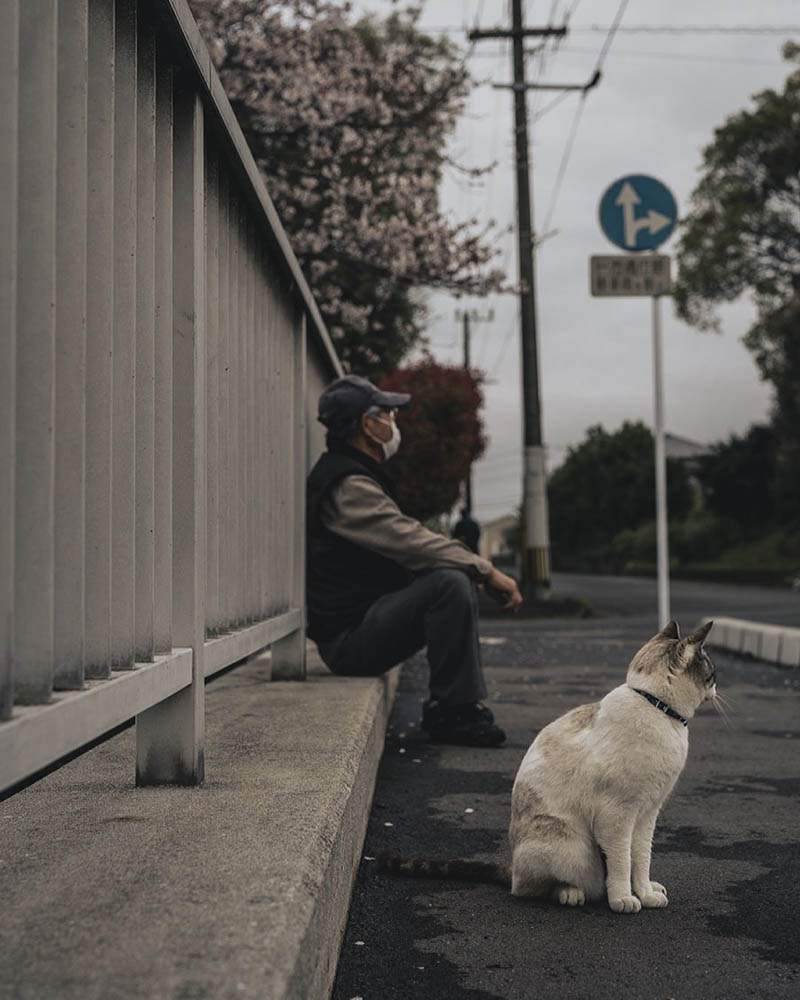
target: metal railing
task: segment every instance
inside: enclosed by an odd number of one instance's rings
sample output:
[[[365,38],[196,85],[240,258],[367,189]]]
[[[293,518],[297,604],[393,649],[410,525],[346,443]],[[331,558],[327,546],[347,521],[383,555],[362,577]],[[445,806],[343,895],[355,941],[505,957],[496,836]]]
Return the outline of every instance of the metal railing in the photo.
[[[266,647],[272,647],[273,677],[304,677],[304,481],[307,464],[322,445],[310,409],[324,385],[342,369],[185,0],[5,0],[0,61],[0,558],[0,790],[15,785],[134,716],[137,724],[136,781],[197,783],[203,778],[204,682],[208,676]]]

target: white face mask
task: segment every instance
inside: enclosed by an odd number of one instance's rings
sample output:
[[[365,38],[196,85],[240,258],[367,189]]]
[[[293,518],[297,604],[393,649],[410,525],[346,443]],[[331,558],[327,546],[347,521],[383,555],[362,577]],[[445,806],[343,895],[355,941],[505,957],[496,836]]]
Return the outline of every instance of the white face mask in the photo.
[[[401,443],[401,433],[396,423],[392,423],[392,435],[387,442],[381,442],[385,461],[392,457],[398,450]]]
[[[386,442],[372,434],[368,434],[371,440],[380,446],[383,453],[384,460],[387,460],[397,453],[401,442],[401,433],[396,423],[393,420],[391,424],[392,431],[391,436]],[[385,423],[385,421],[380,422]]]

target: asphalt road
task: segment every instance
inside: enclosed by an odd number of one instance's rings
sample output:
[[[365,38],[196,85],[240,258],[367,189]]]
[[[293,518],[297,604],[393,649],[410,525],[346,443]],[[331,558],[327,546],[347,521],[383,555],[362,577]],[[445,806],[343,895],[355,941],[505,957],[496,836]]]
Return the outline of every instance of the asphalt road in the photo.
[[[800,594],[787,589],[673,580],[671,584],[671,615],[686,626],[705,616],[731,616],[778,624],[800,626]],[[580,595],[591,603],[600,617],[624,617],[642,622],[643,627],[657,627],[657,585],[655,579],[617,576],[554,574],[553,583],[555,593]]]
[[[417,656],[405,667],[391,722],[332,1000],[566,1000],[620,1000],[795,999],[800,996],[799,833],[800,673],[717,653],[718,687],[735,708],[727,724],[707,705],[690,724],[689,762],[659,821],[654,841],[653,877],[668,886],[670,907],[631,915],[614,915],[604,904],[575,909],[515,898],[497,886],[403,879],[380,874],[373,859],[384,848],[419,857],[508,858],[507,831],[511,786],[518,766],[536,731],[570,707],[598,698],[623,680],[631,655],[655,630],[655,585],[650,581],[558,577],[559,589],[582,593],[614,615],[579,621],[488,621],[482,630],[490,703],[510,736],[504,748],[483,750],[428,746],[416,728],[426,680],[425,658]],[[675,583],[672,608],[685,630],[705,614],[729,614],[771,621],[800,622],[800,595],[777,591]]]

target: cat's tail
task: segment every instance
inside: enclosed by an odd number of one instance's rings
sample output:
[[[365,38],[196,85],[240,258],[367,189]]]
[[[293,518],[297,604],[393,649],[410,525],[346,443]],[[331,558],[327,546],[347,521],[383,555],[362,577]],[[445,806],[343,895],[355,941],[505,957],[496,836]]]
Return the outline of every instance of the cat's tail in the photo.
[[[380,854],[378,861],[380,870],[387,873],[409,877],[476,882],[500,885],[507,888],[511,887],[511,868],[509,864],[462,859],[436,860],[409,858],[386,851]]]

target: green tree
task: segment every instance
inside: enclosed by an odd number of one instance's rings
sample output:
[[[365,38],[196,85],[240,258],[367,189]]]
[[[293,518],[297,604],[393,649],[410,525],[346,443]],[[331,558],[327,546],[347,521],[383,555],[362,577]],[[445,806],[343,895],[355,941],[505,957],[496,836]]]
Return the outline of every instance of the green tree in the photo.
[[[624,530],[638,528],[655,517],[654,439],[651,431],[641,422],[625,422],[618,431],[608,434],[600,424],[589,428],[584,442],[569,450],[565,462],[551,474],[548,486],[551,539],[554,565],[576,565],[575,559],[587,566],[596,557],[601,560],[611,555],[613,538]],[[679,518],[687,514],[692,504],[692,492],[686,472],[680,464],[669,461],[668,466],[668,506],[671,517]]]
[[[445,147],[469,92],[470,78],[461,53],[446,37],[432,37],[418,28],[419,8],[396,10],[384,19],[374,16],[355,19],[348,4],[323,0],[189,0],[227,94],[345,366],[367,376],[391,372],[422,335],[426,309],[415,289],[426,285],[478,296],[501,288],[504,274],[488,265],[497,252],[473,220],[456,222],[441,213],[438,192],[444,168],[465,169],[449,160]],[[476,177],[486,170],[466,169],[465,174]]]
[[[713,141],[704,149],[702,178],[691,196],[691,210],[682,223],[677,255],[679,266],[675,300],[678,316],[701,329],[720,329],[714,307],[750,291],[757,309],[757,320],[745,337],[745,343],[753,353],[761,373],[774,387],[773,416],[778,442],[776,461],[776,490],[779,515],[787,522],[800,518],[800,174],[800,67],[790,72],[782,91],[768,89],[754,96],[754,107],[737,112],[715,130]],[[800,46],[788,42],[783,49],[787,60],[800,62]]]
[[[741,532],[749,536],[764,534],[772,525],[775,519],[776,434],[772,427],[753,425],[742,438],[733,434],[728,441],[716,444],[701,462],[700,477],[707,510],[716,517],[733,520]]]
[[[486,441],[480,411],[484,403],[479,378],[460,367],[442,365],[427,356],[419,363],[400,369],[380,382],[381,389],[411,393],[411,402],[399,412],[398,423],[402,436],[402,444],[398,454],[389,461],[387,469],[397,485],[400,505],[405,512],[423,521],[449,513],[458,501],[460,490],[472,463],[484,452]]]

